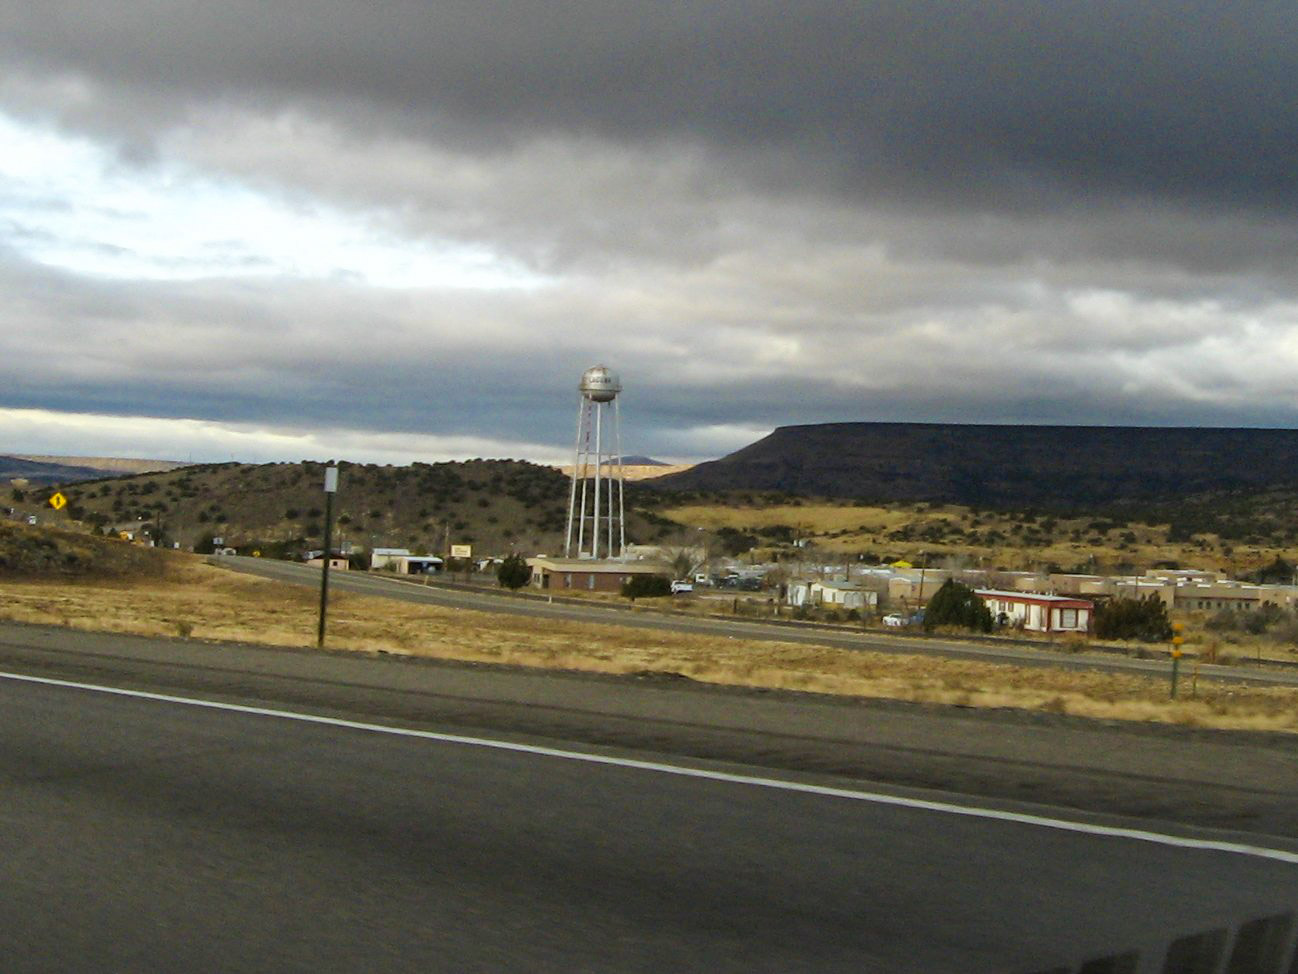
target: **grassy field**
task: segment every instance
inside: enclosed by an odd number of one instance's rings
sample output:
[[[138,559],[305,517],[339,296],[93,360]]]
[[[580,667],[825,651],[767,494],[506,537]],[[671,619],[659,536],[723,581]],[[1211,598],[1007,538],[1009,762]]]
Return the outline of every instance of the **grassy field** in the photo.
[[[1197,726],[1298,732],[1298,689],[1201,685],[1194,697],[1170,702],[1165,679],[1000,665],[692,635],[650,632],[618,626],[601,627],[596,641],[589,626],[554,621],[539,629],[531,619],[413,605],[340,592],[330,604],[330,648],[618,674],[670,673],[705,682],[973,707],[1015,708],[1110,719],[1169,722]],[[232,573],[190,556],[170,555],[161,573],[138,581],[115,577],[28,579],[0,578],[0,619],[58,625],[89,630],[300,647],[314,645],[316,596],[312,590]]]
[[[926,557],[929,564],[1007,570],[1040,570],[1053,566],[1059,570],[1106,573],[1129,567],[1142,569],[1164,563],[1180,567],[1222,570],[1236,577],[1282,557],[1292,561],[1298,558],[1298,547],[1291,545],[1230,543],[1210,534],[1173,542],[1170,524],[1151,525],[1091,516],[1070,518],[1034,514],[1030,512],[993,512],[952,505],[907,504],[871,505],[849,502],[742,503],[731,498],[724,502],[696,503],[665,507],[659,512],[672,521],[713,532],[724,529],[752,534],[759,543],[775,547],[778,542],[795,537],[806,540],[823,554],[870,554],[884,560],[904,559],[916,564]]]

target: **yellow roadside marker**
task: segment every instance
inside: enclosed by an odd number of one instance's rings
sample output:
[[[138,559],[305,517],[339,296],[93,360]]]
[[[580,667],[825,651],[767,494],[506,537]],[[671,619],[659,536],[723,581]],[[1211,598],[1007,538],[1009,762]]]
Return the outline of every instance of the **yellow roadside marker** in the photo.
[[[67,498],[60,492],[55,492],[49,499],[49,503],[56,511],[64,508],[67,504]]]

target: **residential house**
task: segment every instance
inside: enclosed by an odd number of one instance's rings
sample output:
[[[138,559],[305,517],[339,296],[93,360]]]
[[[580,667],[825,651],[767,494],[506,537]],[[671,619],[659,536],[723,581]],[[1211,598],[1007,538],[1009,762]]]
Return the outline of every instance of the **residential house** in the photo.
[[[1000,625],[1019,626],[1028,631],[1047,633],[1088,632],[1094,615],[1094,604],[1088,600],[1059,596],[997,590],[976,590],[976,595],[987,605],[995,622]]]

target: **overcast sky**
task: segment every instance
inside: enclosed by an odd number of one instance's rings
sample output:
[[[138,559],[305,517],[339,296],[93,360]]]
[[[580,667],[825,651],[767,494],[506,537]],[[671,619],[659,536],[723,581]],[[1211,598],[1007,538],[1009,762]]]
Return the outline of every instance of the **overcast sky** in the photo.
[[[339,457],[388,463],[495,455],[560,460],[570,452],[580,371],[603,362],[623,375],[623,448],[685,461],[723,455],[784,424],[856,420],[1278,426],[1298,423],[1298,99],[1298,8],[1282,3],[954,2],[833,3],[465,0],[144,2],[0,0],[0,451],[255,460]]]

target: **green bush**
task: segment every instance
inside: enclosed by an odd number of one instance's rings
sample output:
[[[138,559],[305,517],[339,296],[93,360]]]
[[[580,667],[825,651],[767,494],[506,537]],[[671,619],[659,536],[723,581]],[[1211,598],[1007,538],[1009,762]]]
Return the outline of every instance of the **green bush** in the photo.
[[[1172,637],[1172,630],[1165,603],[1156,594],[1143,599],[1118,598],[1097,606],[1095,616],[1095,635],[1101,639],[1134,639],[1147,642],[1167,641]]]
[[[529,584],[532,574],[531,569],[521,554],[509,554],[497,568],[497,577],[500,585],[515,591]]]
[[[671,580],[664,575],[634,575],[621,585],[621,594],[634,602],[638,598],[643,597],[647,598],[669,596],[671,592]]]
[[[969,586],[948,579],[930,600],[925,609],[923,625],[926,632],[941,626],[955,626],[983,632],[990,632],[992,628],[992,617],[990,611]]]

